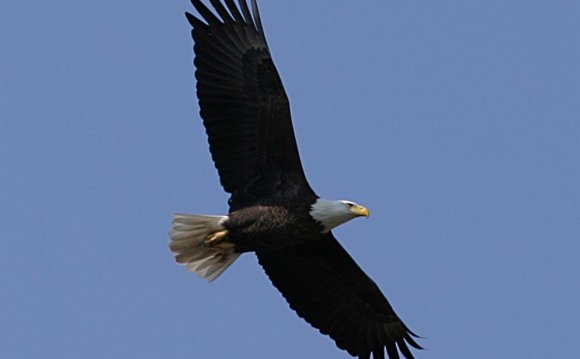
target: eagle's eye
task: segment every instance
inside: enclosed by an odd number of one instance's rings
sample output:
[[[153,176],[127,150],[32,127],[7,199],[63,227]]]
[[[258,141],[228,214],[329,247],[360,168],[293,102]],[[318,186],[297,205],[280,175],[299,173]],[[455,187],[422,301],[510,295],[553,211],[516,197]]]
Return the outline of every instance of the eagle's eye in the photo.
[[[347,202],[346,204],[348,208],[349,207],[350,208],[354,206],[354,204],[352,203]]]

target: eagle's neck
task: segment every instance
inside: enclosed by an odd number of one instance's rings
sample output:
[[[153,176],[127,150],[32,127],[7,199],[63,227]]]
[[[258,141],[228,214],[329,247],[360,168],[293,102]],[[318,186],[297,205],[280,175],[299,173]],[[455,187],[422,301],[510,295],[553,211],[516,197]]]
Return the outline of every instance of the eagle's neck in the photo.
[[[354,216],[347,210],[343,201],[337,201],[318,198],[311,206],[309,214],[315,221],[321,224],[323,228],[322,233],[326,233],[330,231],[334,228],[354,218]]]

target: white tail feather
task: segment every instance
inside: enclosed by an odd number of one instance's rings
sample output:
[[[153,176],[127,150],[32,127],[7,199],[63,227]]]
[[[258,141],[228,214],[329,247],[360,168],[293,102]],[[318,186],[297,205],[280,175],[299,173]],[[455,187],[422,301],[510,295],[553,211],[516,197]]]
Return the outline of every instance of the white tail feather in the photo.
[[[240,255],[240,253],[236,253],[231,249],[225,249],[218,247],[209,247],[204,245],[205,239],[211,234],[225,229],[222,224],[229,218],[225,216],[194,215],[188,214],[174,214],[170,235],[171,239],[170,248],[174,254],[177,262],[186,265],[189,270],[194,272],[209,282],[213,281],[227,269]]]

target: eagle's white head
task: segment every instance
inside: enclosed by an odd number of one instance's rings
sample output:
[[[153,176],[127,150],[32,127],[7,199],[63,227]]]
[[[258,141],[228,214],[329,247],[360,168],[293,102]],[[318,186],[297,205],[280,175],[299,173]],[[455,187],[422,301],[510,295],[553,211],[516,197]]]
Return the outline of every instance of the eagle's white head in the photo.
[[[323,228],[322,233],[326,233],[339,225],[344,223],[354,218],[362,216],[369,217],[369,210],[365,207],[353,202],[344,200],[330,200],[318,198],[311,207],[309,214],[313,219],[322,224]]]

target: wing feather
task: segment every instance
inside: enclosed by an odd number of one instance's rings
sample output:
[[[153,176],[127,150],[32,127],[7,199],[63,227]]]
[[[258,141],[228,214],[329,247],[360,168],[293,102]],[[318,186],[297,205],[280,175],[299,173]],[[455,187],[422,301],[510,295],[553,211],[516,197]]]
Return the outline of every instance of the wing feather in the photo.
[[[203,4],[200,0],[191,0],[191,2],[197,11],[208,23],[211,27],[211,25],[216,26],[221,23],[219,19],[211,12],[207,6]]]
[[[252,10],[254,14],[255,22],[256,27],[257,25],[257,30],[261,33],[263,34],[263,29],[261,21],[261,19],[258,7],[256,1],[257,0],[251,0],[252,6]]]
[[[245,0],[238,0],[239,5],[241,9],[246,23],[250,23],[253,25],[254,25],[252,16]]]
[[[233,19],[221,2],[222,1],[216,0],[210,0],[210,2],[224,23],[233,22]]]
[[[270,203],[284,195],[315,196],[305,177],[298,151],[291,120],[289,102],[282,83],[271,57],[264,35],[256,1],[252,0],[252,12],[245,0],[239,0],[238,6],[231,0],[209,0],[215,11],[210,10],[201,0],[191,0],[200,17],[187,13],[187,18],[193,29],[197,90],[201,114],[208,138],[211,155],[220,176],[220,181],[225,190],[231,194],[230,210],[263,203]]]
[[[233,16],[235,20],[233,21],[241,23],[244,22],[246,22],[245,21],[240,12],[238,8],[235,4],[233,0],[225,0],[226,5]]]
[[[273,251],[257,251],[258,260],[274,285],[283,295],[293,310],[323,334],[329,335],[335,342],[338,347],[347,351],[353,356],[368,357],[371,352],[374,358],[384,358],[385,349],[390,359],[399,358],[399,351],[407,359],[414,358],[407,345],[415,347],[416,343],[410,336],[414,335],[399,318],[376,284],[368,277],[332,235],[322,233],[320,239],[308,243]]]

